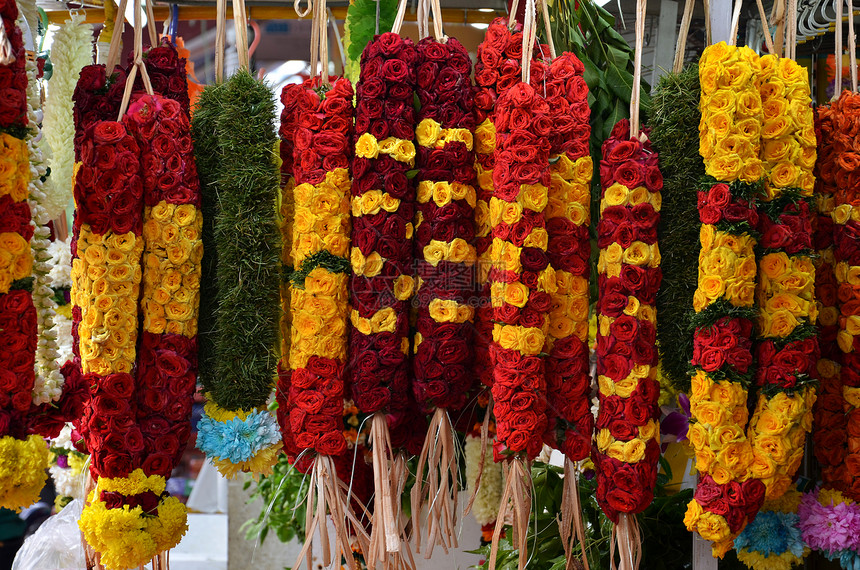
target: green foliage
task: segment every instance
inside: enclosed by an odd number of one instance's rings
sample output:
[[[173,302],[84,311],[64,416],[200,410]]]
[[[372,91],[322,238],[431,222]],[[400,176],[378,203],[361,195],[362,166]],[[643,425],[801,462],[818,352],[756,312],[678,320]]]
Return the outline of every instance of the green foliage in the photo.
[[[28,292],[32,293],[34,282],[34,277],[23,277],[25,278],[18,279],[14,281],[10,284],[10,290],[25,290]]]
[[[637,516],[642,535],[643,559],[640,567],[652,570],[687,570],[692,568],[692,539],[682,523],[686,507],[692,496],[692,489],[669,494],[665,485],[668,478],[665,474],[660,474],[654,500],[645,511]],[[528,536],[530,567],[551,570],[564,570],[566,561],[562,543],[559,537],[558,520],[561,509],[562,482],[561,469],[537,462],[532,467],[534,496]],[[579,488],[587,539],[587,554],[590,568],[610,568],[610,540],[612,532],[612,523],[602,512],[596,500],[596,481],[581,479]],[[496,568],[500,570],[517,570],[518,552],[508,540],[501,540]],[[488,545],[474,551],[485,556],[485,563],[475,568],[487,569],[490,549]],[[582,556],[577,549],[573,556]]]
[[[391,31],[396,16],[398,4],[397,0],[356,0],[349,5],[345,21],[343,42],[346,52],[347,63],[345,75],[354,83],[358,80],[360,56],[364,49],[376,34]],[[378,28],[377,25],[377,9],[378,13]]]
[[[281,542],[287,542],[296,537],[300,542],[305,542],[305,521],[306,511],[304,499],[308,490],[304,475],[290,465],[285,454],[281,454],[277,463],[274,467],[272,475],[260,477],[258,481],[245,482],[244,489],[252,488],[251,499],[261,498],[264,508],[257,518],[246,521],[242,527],[246,540],[255,540],[259,537],[261,544],[271,530]]]
[[[615,18],[602,7],[590,1],[562,0],[552,5],[551,25],[554,41],[559,51],[572,51],[585,65],[584,79],[588,85],[592,127],[591,142],[592,155],[599,159],[601,145],[608,137],[614,125],[620,120],[628,117],[633,84],[634,52],[627,42],[614,28]],[[641,84],[640,107],[644,114],[650,106],[650,87],[644,80]]]
[[[700,226],[697,207],[697,193],[699,181],[705,174],[704,164],[698,152],[698,127],[701,116],[698,108],[700,90],[697,64],[690,64],[681,73],[668,73],[662,76],[654,91],[652,100],[651,141],[659,157],[659,164],[664,180],[658,237],[661,254],[662,284],[657,296],[657,335],[661,361],[661,372],[679,389],[688,391],[690,383],[688,370],[693,351],[693,336],[690,324],[694,293],[697,287]]]
[[[223,84],[218,93],[222,110],[215,119],[215,132],[221,164],[216,184],[219,210],[215,218],[214,243],[217,253],[216,276],[219,288],[215,313],[213,399],[223,409],[248,409],[264,405],[270,393],[277,360],[276,347],[279,314],[280,253],[281,245],[275,209],[280,177],[276,151],[275,106],[271,89],[246,71],[240,71]]]
[[[216,215],[219,210],[217,182],[219,178],[222,164],[216,130],[217,119],[221,113],[223,84],[205,86],[197,102],[191,123],[193,143],[202,199],[202,237],[204,249],[201,265],[200,294],[200,302],[198,322],[198,342],[199,378],[207,392],[212,391],[215,374],[214,340],[215,336],[215,310],[218,293],[218,283],[216,278],[217,256],[214,240]]]
[[[349,260],[342,257],[336,256],[326,250],[322,250],[306,258],[302,263],[301,270],[293,271],[289,278],[294,286],[300,289],[304,289],[304,284],[308,274],[318,267],[322,267],[332,273],[351,273],[351,265]]]

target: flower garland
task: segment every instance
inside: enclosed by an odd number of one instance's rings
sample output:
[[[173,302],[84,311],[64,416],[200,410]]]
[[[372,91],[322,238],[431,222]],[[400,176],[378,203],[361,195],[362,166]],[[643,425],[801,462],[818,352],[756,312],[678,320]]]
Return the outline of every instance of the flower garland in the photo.
[[[841,566],[847,570],[854,570],[860,562],[860,505],[838,491],[820,488],[812,492],[804,494],[798,509],[799,523],[803,539],[810,548],[819,552],[830,560],[838,560]]]
[[[494,463],[481,465],[483,459],[492,449],[492,444],[488,443],[486,449],[482,450],[482,441],[480,435],[467,435],[465,439],[464,451],[465,459],[466,477],[468,492],[475,497],[471,512],[476,521],[480,526],[485,527],[495,522],[499,510],[503,486],[501,467]],[[479,472],[481,476],[480,485],[476,490],[475,485]]]
[[[13,62],[0,66],[5,83],[0,108],[0,245],[0,339],[0,478],[0,506],[18,511],[36,501],[46,479],[45,470],[48,464],[48,452],[43,440],[35,435],[28,435],[35,373],[34,369],[37,335],[37,313],[30,290],[32,286],[28,278],[32,269],[32,255],[29,243],[34,231],[28,201],[30,174],[28,147],[23,139],[28,119],[26,94],[27,80],[21,30],[16,24],[18,12],[15,2],[0,2],[0,21],[15,57]]]
[[[290,289],[292,330],[289,357],[291,380],[289,391],[289,428],[299,450],[311,449],[323,456],[337,456],[346,452],[346,442],[343,436],[343,400],[345,367],[347,359],[348,279],[350,178],[348,169],[350,158],[353,89],[348,80],[340,78],[330,85],[322,85],[318,78],[303,84],[302,97],[296,117],[298,127],[295,133],[294,166],[295,187],[294,192],[295,208],[291,254],[294,271]]]
[[[853,500],[860,500],[860,454],[856,444],[860,436],[852,426],[860,414],[860,340],[856,323],[860,318],[860,308],[858,290],[860,283],[860,249],[857,237],[860,232],[860,211],[855,206],[858,202],[858,194],[852,154],[857,150],[854,134],[857,121],[854,109],[860,94],[845,91],[832,105],[834,121],[834,146],[838,156],[835,176],[837,184],[833,209],[835,274],[839,301],[839,330],[837,334],[837,343],[840,349],[839,360],[845,415],[844,424],[847,428],[847,453],[844,460],[844,468],[837,471],[841,479],[840,490]]]
[[[424,438],[411,405],[412,398],[408,370],[409,337],[408,302],[414,291],[413,264],[413,228],[415,189],[407,174],[415,165],[415,111],[413,107],[417,53],[414,43],[394,33],[383,33],[368,43],[362,55],[360,79],[356,85],[355,148],[352,170],[351,202],[352,206],[351,261],[353,272],[350,283],[352,305],[349,343],[352,399],[362,413],[373,414],[371,429],[375,491],[375,500],[370,549],[366,554],[369,567],[399,551],[401,545],[393,538],[402,532],[396,519],[393,497],[395,479],[389,470],[388,449],[408,446],[414,435]],[[405,454],[397,453],[391,465],[404,464]],[[398,436],[392,442],[388,433]]]
[[[591,383],[588,341],[590,254],[590,185],[594,166],[589,153],[590,128],[587,85],[582,76],[584,65],[574,54],[566,52],[551,62],[549,67],[546,98],[554,128],[550,140],[550,171],[551,179],[545,216],[548,236],[547,254],[555,273],[557,290],[552,296],[552,307],[549,314],[548,354],[546,362],[548,430],[543,438],[546,443],[561,450],[570,461],[580,461],[589,455],[594,424],[590,401]]]
[[[791,490],[778,499],[766,502],[756,517],[733,542],[737,553],[738,559],[752,569],[789,570],[802,563],[804,558],[812,552],[803,539],[798,511],[803,496],[799,491]]]
[[[692,420],[687,436],[693,446],[700,478],[694,498],[689,504],[684,521],[687,528],[712,542],[715,556],[722,557],[731,547],[734,539],[762,505],[765,492],[764,483],[750,477],[749,468],[753,458],[751,445],[744,432],[748,417],[746,388],[753,373],[751,348],[752,320],[754,316],[756,267],[754,251],[755,240],[750,234],[758,220],[753,200],[763,169],[759,158],[761,111],[761,99],[754,80],[760,66],[757,55],[748,48],[728,46],[722,42],[706,48],[699,62],[701,97],[700,150],[708,176],[699,195],[700,238],[699,283],[693,297],[695,326],[691,399]],[[738,143],[729,145],[730,137]]]
[[[0,24],[3,24],[12,62],[0,65],[3,71],[0,86],[4,95],[0,101],[0,130],[13,134],[18,139],[24,139],[24,130],[28,123],[26,87],[28,82],[25,67],[27,59],[24,47],[22,29],[15,23],[19,16],[18,8],[14,0],[1,0],[0,5]]]
[[[38,64],[28,61],[26,67],[29,79],[28,86],[28,131],[27,142],[31,173],[28,191],[29,206],[35,226],[30,245],[33,258],[33,302],[37,312],[37,324],[38,336],[35,366],[36,371],[33,390],[33,404],[37,406],[60,400],[65,379],[59,372],[57,332],[55,328],[55,316],[56,304],[50,275],[52,255],[49,251],[51,231],[48,225],[51,220],[45,204],[54,192],[44,155],[39,143],[42,141],[40,99],[41,90],[38,80]]]
[[[47,195],[45,206],[51,219],[55,219],[61,216],[72,197],[72,181],[74,162],[74,147],[67,142],[74,138],[73,103],[72,97],[82,68],[92,63],[92,26],[84,23],[84,14],[73,14],[54,35],[52,46],[52,60],[54,71],[48,83],[48,96],[44,105],[43,133],[52,153],[50,161],[53,190]]]
[[[651,133],[650,139],[660,158],[660,167],[665,179],[658,235],[661,245],[661,265],[663,277],[657,296],[657,340],[660,357],[661,404],[676,405],[673,388],[689,393],[690,387],[689,367],[693,352],[693,337],[689,334],[692,302],[698,279],[698,251],[689,245],[698,241],[700,228],[697,205],[697,193],[690,190],[705,176],[705,166],[697,151],[701,113],[699,109],[700,90],[698,65],[688,65],[681,72],[664,74],[652,93]]]
[[[65,424],[59,435],[50,441],[50,450],[52,461],[50,472],[56,491],[55,506],[59,511],[74,499],[85,499],[84,486],[84,469],[88,456],[75,450],[72,440],[72,429],[71,424]]]
[[[839,326],[838,288],[835,272],[833,211],[835,207],[835,194],[837,187],[837,174],[842,174],[838,165],[839,151],[835,142],[838,136],[840,103],[816,107],[816,115],[819,138],[818,155],[815,171],[815,194],[817,215],[813,219],[815,227],[814,240],[818,257],[815,263],[815,296],[819,312],[817,326],[821,357],[817,364],[820,387],[814,409],[813,436],[815,458],[822,467],[821,476],[826,488],[844,489],[846,467],[845,460],[848,451],[845,409],[840,367],[840,351],[837,341]]]
[[[620,513],[640,513],[651,503],[656,479],[659,450],[659,384],[656,380],[657,364],[655,298],[661,281],[660,256],[657,241],[657,227],[661,202],[662,177],[645,131],[640,139],[631,137],[629,121],[623,120],[614,127],[609,139],[603,144],[600,168],[602,190],[598,236],[598,329],[596,350],[598,361],[599,408],[592,456],[597,474],[597,500],[612,522],[618,523]]]
[[[754,460],[750,467],[752,476],[763,481],[766,487],[765,500],[777,499],[790,487],[792,478],[802,461],[804,444],[812,423],[812,405],[815,400],[815,371],[819,350],[814,323],[818,314],[814,299],[814,268],[810,255],[813,244],[810,209],[806,199],[812,195],[813,187],[812,169],[816,159],[813,119],[806,71],[792,60],[767,54],[760,59],[759,91],[762,103],[761,156],[766,172],[766,198],[759,208],[759,245],[766,252],[759,260],[759,274],[756,294],[759,307],[758,332],[759,338],[754,351],[759,365],[755,381],[761,389],[747,436],[752,446]]]
[[[416,545],[424,541],[419,518],[422,504],[428,504],[428,528],[441,523],[441,530],[429,545],[424,556],[430,556],[436,542],[446,547],[456,545],[454,526],[457,497],[457,463],[451,419],[446,413],[464,408],[473,383],[474,341],[474,273],[476,259],[474,219],[475,197],[473,87],[470,79],[471,63],[467,50],[454,38],[439,40],[427,36],[417,45],[416,92],[420,105],[416,130],[417,153],[417,195],[414,248],[417,268],[416,299],[417,308],[412,387],[418,405],[426,412],[434,412],[418,463],[419,476],[412,493]],[[425,462],[428,467],[426,486],[423,473]]]
[[[212,243],[206,244],[209,229],[203,228],[204,249],[213,248],[216,263],[204,260],[202,278],[210,275],[214,265],[217,281],[214,304],[204,308],[215,312],[205,322],[212,328],[204,332],[213,336],[213,352],[200,356],[210,360],[203,383],[213,404],[201,420],[203,427],[210,422],[224,423],[262,410],[270,393],[272,378],[276,370],[276,360],[273,353],[276,349],[279,275],[278,259],[280,246],[274,208],[279,176],[275,156],[274,101],[269,89],[243,69],[223,84],[203,91],[195,116],[195,134],[201,134],[197,157],[214,152],[217,160],[211,157],[201,160],[201,169],[215,166],[215,173],[206,174],[216,184],[203,192],[203,217],[210,210],[213,215]],[[270,474],[281,446],[280,442],[257,438],[243,430],[251,439],[223,440],[224,446],[205,449],[225,476],[233,476],[238,470]],[[271,435],[278,431],[274,415],[266,414],[264,431]],[[237,464],[226,458],[234,456],[233,447],[252,454]],[[260,269],[249,273],[244,269],[250,265]],[[208,126],[215,129],[205,132],[201,127]],[[204,105],[212,105],[205,112]]]
[[[185,58],[181,58],[169,35],[161,36],[159,45],[151,47],[145,51],[142,56],[153,91],[166,98],[178,102],[187,119],[190,115],[190,101],[188,89]],[[144,86],[141,74],[137,74],[133,90],[137,92],[144,92]],[[134,53],[129,51],[127,62],[128,70],[133,65]]]
[[[497,430],[494,455],[497,462],[511,456],[536,457],[543,445],[542,437],[547,427],[545,363],[542,355],[549,330],[550,297],[556,290],[556,277],[546,253],[548,239],[544,211],[548,203],[549,171],[549,136],[552,130],[547,102],[528,85],[518,84],[502,94],[496,106],[497,145],[494,160],[494,194],[490,205],[493,240],[491,251],[493,266],[490,272],[491,294],[495,320],[491,352],[494,362],[494,376],[492,390]],[[512,116],[515,110],[524,120],[513,123]]]
[[[490,286],[489,275],[492,265],[491,252],[493,223],[490,218],[489,204],[493,194],[493,172],[496,143],[496,129],[494,118],[497,99],[504,91],[518,82],[521,71],[522,45],[521,23],[517,22],[513,30],[509,29],[507,18],[496,18],[488,25],[484,40],[478,47],[475,69],[476,92],[474,96],[474,109],[475,119],[474,138],[476,185],[476,203],[474,209],[476,255],[478,259],[476,275],[480,302],[476,309],[474,319],[476,331],[474,349],[475,354],[474,373],[483,385],[492,386],[493,378],[493,366],[490,354],[494,317],[494,310],[490,301]]]

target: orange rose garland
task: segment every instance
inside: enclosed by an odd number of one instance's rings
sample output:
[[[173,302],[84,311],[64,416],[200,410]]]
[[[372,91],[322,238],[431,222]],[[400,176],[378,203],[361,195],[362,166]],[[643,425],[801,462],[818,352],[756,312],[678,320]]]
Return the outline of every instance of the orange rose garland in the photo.
[[[691,403],[692,420],[687,436],[694,448],[699,480],[693,500],[689,503],[684,522],[687,528],[713,543],[713,553],[721,558],[731,547],[734,539],[760,508],[764,498],[764,483],[749,476],[752,449],[744,431],[747,424],[747,387],[753,374],[751,345],[755,300],[756,266],[752,233],[758,221],[754,200],[763,171],[759,158],[761,113],[761,100],[755,81],[760,66],[757,55],[748,48],[729,46],[722,42],[706,48],[699,62],[701,90],[700,150],[708,177],[703,183],[698,202],[701,226],[698,288],[694,294],[695,325]]]
[[[815,172],[815,194],[817,214],[815,218],[815,248],[818,254],[815,264],[815,297],[819,312],[817,326],[821,356],[817,364],[820,387],[814,409],[813,437],[815,457],[822,466],[821,476],[826,488],[845,489],[845,458],[847,454],[847,431],[839,361],[840,355],[837,337],[839,326],[839,313],[833,241],[834,224],[831,216],[835,206],[835,194],[837,186],[837,174],[844,175],[838,166],[838,154],[834,140],[837,135],[838,124],[834,113],[839,112],[828,105],[816,107],[819,146]]]
[[[831,107],[834,126],[832,131],[834,150],[837,154],[836,163],[836,190],[832,219],[834,223],[834,256],[836,264],[834,269],[838,290],[839,314],[839,330],[837,334],[837,341],[840,351],[840,376],[846,413],[847,439],[847,452],[844,463],[844,470],[837,470],[845,494],[856,501],[860,498],[860,431],[857,427],[860,420],[860,292],[860,205],[860,182],[856,169],[856,154],[860,148],[855,140],[858,118],[856,112],[860,94],[844,91]]]
[[[767,55],[760,59],[761,70],[758,80],[762,104],[761,156],[766,172],[765,201],[759,205],[759,246],[765,251],[760,260],[756,295],[759,307],[756,384],[761,388],[747,435],[752,447],[754,459],[750,467],[751,475],[766,485],[765,501],[778,499],[789,489],[793,476],[800,464],[807,433],[811,428],[818,355],[818,342],[814,325],[817,314],[814,298],[814,267],[810,257],[813,241],[809,203],[813,188],[812,170],[816,159],[814,127],[806,70],[790,59]]]
[[[518,528],[520,564],[527,557],[524,526],[528,523],[528,510],[517,507],[524,497],[529,497],[527,462],[540,453],[547,424],[545,362],[544,354],[549,327],[549,313],[557,280],[547,255],[548,236],[544,211],[547,205],[550,180],[549,155],[552,124],[546,100],[526,83],[520,83],[501,94],[495,110],[497,137],[493,175],[494,194],[490,201],[490,219],[493,224],[491,254],[490,288],[495,320],[491,350],[493,362],[493,379],[492,392],[497,431],[494,446],[494,460],[506,462],[506,485],[496,526],[495,541],[508,509],[508,500],[513,501],[513,525]],[[541,62],[531,62],[536,75],[546,72]],[[494,566],[496,556],[491,556],[490,567]]]
[[[412,506],[415,543],[419,546],[435,536],[435,540],[426,544],[425,556],[430,556],[436,543],[446,548],[456,546],[457,475],[459,460],[455,451],[454,427],[448,414],[464,407],[473,384],[474,340],[474,274],[476,259],[474,240],[473,214],[476,203],[473,143],[473,88],[470,80],[471,64],[467,50],[454,38],[441,41],[427,37],[417,44],[416,93],[420,104],[416,134],[417,201],[415,219],[416,298],[417,314],[414,349],[412,390],[418,404],[426,413],[433,412],[417,468],[418,477],[412,491]],[[429,523],[422,534],[421,506],[428,505]],[[426,486],[424,478],[425,463],[427,467]],[[440,532],[433,531],[440,524]]]
[[[490,302],[489,273],[491,268],[490,249],[493,240],[489,206],[493,193],[494,152],[496,148],[496,129],[494,117],[497,99],[506,90],[518,82],[521,71],[522,39],[521,25],[517,23],[513,31],[508,28],[507,18],[496,18],[487,28],[484,40],[478,47],[475,75],[476,91],[474,99],[475,127],[474,140],[477,201],[474,210],[476,254],[478,258],[476,276],[480,302],[476,308],[475,317],[475,375],[485,385],[492,386],[492,363],[489,350],[492,340],[493,320],[493,308]],[[538,58],[541,51],[534,52]]]
[[[599,296],[597,304],[598,328],[596,351],[600,406],[596,422],[592,456],[597,473],[597,500],[609,518],[618,525],[622,513],[634,514],[643,511],[652,501],[659,453],[659,384],[656,379],[657,368],[655,303],[662,276],[656,230],[661,202],[662,177],[657,166],[657,159],[644,132],[641,138],[631,138],[629,121],[623,120],[616,125],[604,145],[600,166],[602,192],[598,230],[599,258],[598,262]]]
[[[589,455],[594,422],[590,398],[591,384],[589,351],[587,343],[589,314],[590,238],[588,230],[590,218],[590,185],[594,163],[589,155],[590,115],[587,98],[588,88],[582,76],[585,67],[574,54],[565,52],[550,63],[547,84],[547,101],[554,126],[550,141],[550,169],[551,179],[545,216],[548,235],[547,255],[555,272],[557,290],[552,296],[552,306],[549,316],[548,353],[546,361],[548,429],[544,436],[544,442],[559,449],[572,461],[580,461]]]

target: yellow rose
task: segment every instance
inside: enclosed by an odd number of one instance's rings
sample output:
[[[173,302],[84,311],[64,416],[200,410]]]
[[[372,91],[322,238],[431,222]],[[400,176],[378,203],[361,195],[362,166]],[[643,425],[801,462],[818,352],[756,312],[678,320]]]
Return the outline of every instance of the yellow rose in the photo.
[[[505,302],[521,308],[525,306],[529,297],[529,288],[522,283],[518,282],[506,284],[503,295]]]
[[[409,275],[401,275],[395,280],[394,289],[395,297],[399,300],[403,301],[408,299],[412,296],[414,285],[413,277]]]
[[[491,205],[493,200],[497,201],[500,205],[502,209],[501,212],[501,221],[509,225],[513,225],[520,221],[523,211],[523,206],[516,202],[505,202],[491,197]]]
[[[524,241],[523,246],[526,247],[532,247],[541,249],[545,251],[548,245],[548,234],[545,228],[536,227],[531,231]]]
[[[470,264],[476,262],[476,253],[475,248],[462,238],[455,238],[450,244],[448,251],[448,260],[455,262]]]
[[[641,241],[635,241],[623,252],[622,261],[628,264],[641,266],[647,264],[651,261],[653,248]]]
[[[619,183],[614,183],[605,190],[603,198],[607,206],[627,205],[629,191],[626,187]]]
[[[538,355],[543,349],[545,341],[545,335],[543,331],[538,328],[531,327],[522,329],[518,347],[521,352],[526,355]]]
[[[476,152],[482,154],[490,154],[495,150],[496,142],[496,130],[494,125],[490,119],[485,119],[481,124],[476,127],[475,132],[476,145],[475,148]]]
[[[374,333],[379,332],[393,332],[396,330],[397,320],[397,314],[391,306],[378,311],[372,315],[370,319],[371,329]]]
[[[548,197],[548,189],[544,186],[540,184],[521,184],[518,199],[524,207],[537,212],[542,212],[547,205]]]
[[[438,240],[431,240],[430,243],[423,248],[423,253],[425,261],[435,267],[442,261],[447,258],[449,249],[449,244]]]
[[[442,181],[434,184],[433,189],[433,200],[437,207],[441,208],[451,202],[453,197],[451,185],[447,182]]]
[[[369,133],[365,133],[360,136],[356,142],[356,147],[355,152],[358,157],[370,159],[374,159],[378,158],[379,150],[379,146],[375,137]]]
[[[784,188],[794,186],[800,172],[792,162],[784,161],[777,164],[771,171],[771,179],[774,185],[779,188]]]
[[[726,422],[727,415],[725,407],[715,402],[703,401],[698,402],[694,402],[690,408],[694,418],[703,423],[712,426],[717,426]]]
[[[435,146],[436,142],[440,135],[442,130],[440,124],[434,120],[429,118],[425,118],[416,126],[416,139],[419,145],[426,147],[431,147]]]

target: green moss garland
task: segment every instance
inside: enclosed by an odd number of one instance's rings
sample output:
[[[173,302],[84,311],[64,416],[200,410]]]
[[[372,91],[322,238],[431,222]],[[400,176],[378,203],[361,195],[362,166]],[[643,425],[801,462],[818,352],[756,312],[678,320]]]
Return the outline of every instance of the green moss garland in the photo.
[[[215,373],[214,341],[215,337],[215,310],[218,293],[218,284],[216,274],[217,260],[214,238],[215,218],[218,211],[218,190],[217,183],[222,163],[216,132],[216,121],[221,112],[221,83],[205,87],[197,101],[191,124],[195,155],[202,199],[202,236],[204,251],[201,264],[200,301],[198,324],[198,344],[199,378],[206,392],[212,392]]]
[[[218,287],[214,317],[214,375],[210,380],[213,400],[220,407],[228,410],[247,409],[264,405],[270,393],[276,369],[279,308],[280,258],[280,233],[277,225],[275,205],[279,188],[279,168],[276,145],[274,96],[269,87],[253,78],[247,71],[240,71],[214,92],[221,110],[214,119],[214,132],[217,143],[217,178],[214,182],[217,212],[214,219],[214,247],[217,254],[215,273]]]
[[[689,366],[693,350],[693,336],[690,329],[692,300],[697,284],[700,222],[697,207],[697,191],[705,172],[704,163],[698,152],[700,115],[699,108],[700,88],[697,64],[690,64],[680,73],[667,73],[660,80],[654,91],[652,99],[651,141],[660,158],[660,169],[664,177],[661,216],[658,232],[662,261],[663,281],[657,296],[657,334],[663,374],[679,389],[688,390],[690,385]]]

